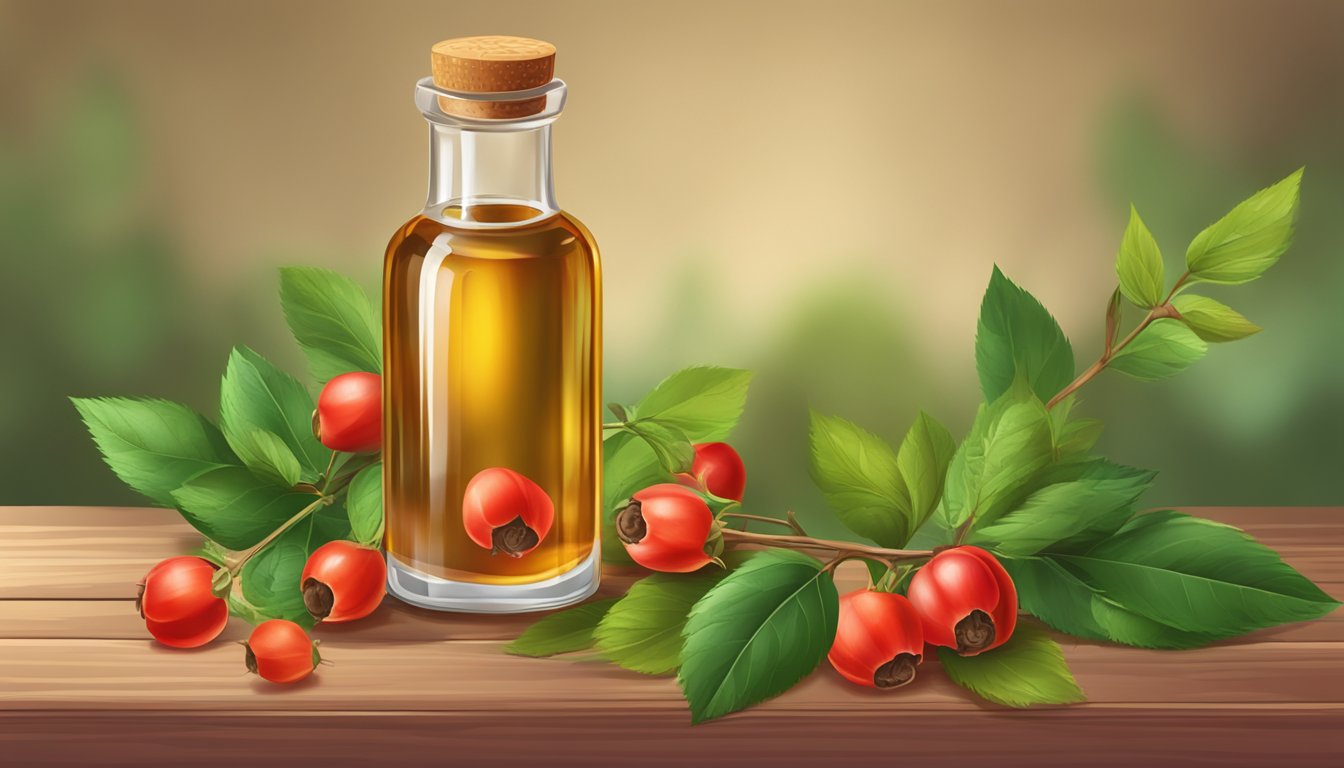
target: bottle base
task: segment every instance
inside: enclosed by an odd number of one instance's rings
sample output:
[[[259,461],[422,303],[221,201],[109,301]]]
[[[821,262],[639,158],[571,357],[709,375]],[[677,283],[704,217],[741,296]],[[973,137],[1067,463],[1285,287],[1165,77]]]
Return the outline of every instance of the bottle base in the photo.
[[[582,601],[596,591],[600,578],[600,548],[595,546],[588,558],[569,571],[546,580],[530,584],[510,585],[479,584],[442,579],[419,572],[388,555],[388,592],[406,603],[431,610],[474,613],[521,613],[554,609]]]

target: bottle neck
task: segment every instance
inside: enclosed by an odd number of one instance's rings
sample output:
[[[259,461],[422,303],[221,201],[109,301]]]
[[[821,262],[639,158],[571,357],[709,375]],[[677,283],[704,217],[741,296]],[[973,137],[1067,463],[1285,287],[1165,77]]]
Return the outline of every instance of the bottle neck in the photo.
[[[549,216],[559,211],[553,190],[551,156],[551,121],[515,130],[477,130],[470,127],[440,124],[430,121],[430,176],[425,215],[459,224],[471,225],[513,222]],[[525,212],[530,207],[536,214]]]

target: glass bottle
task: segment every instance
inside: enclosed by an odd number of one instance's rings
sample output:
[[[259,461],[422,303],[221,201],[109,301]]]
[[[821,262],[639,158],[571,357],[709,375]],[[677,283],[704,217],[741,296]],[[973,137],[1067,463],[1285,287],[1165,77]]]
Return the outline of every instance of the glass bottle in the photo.
[[[599,577],[601,298],[597,247],[581,222],[558,208],[552,184],[551,127],[565,103],[566,85],[553,77],[554,47],[524,38],[487,37],[447,40],[433,48],[434,76],[416,84],[416,102],[430,126],[430,179],[427,206],[393,235],[386,254],[384,281],[384,484],[389,592],[407,602],[432,609],[479,612],[514,612],[547,609],[579,601],[595,592]]]

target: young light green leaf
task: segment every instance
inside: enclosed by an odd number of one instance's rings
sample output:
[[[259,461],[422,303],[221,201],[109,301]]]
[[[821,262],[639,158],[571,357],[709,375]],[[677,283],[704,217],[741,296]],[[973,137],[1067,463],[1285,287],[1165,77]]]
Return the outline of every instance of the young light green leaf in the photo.
[[[838,596],[830,574],[811,558],[789,550],[772,549],[763,551],[726,576],[695,605],[686,624],[678,680],[696,723],[734,712],[786,691],[811,672],[827,653],[834,638],[838,617]]]
[[[594,640],[594,631],[608,611],[623,598],[612,598],[588,602],[578,606],[551,614],[534,623],[515,640],[504,648],[508,654],[532,657],[545,657],[583,650],[592,647]]]
[[[353,281],[334,271],[307,267],[281,268],[280,295],[282,307],[289,327],[308,359],[312,375],[321,384],[342,373],[357,371],[382,373],[381,323],[367,296]]]
[[[911,536],[929,517],[937,507],[941,499],[948,468],[956,449],[955,441],[948,430],[929,415],[921,411],[902,442],[897,454],[897,465],[903,485],[908,493],[910,508],[908,532],[899,546],[905,546]]]
[[[1118,532],[1084,553],[1055,555],[1057,560],[1079,573],[1107,597],[1130,610],[1154,620],[1190,632],[1228,636],[1282,623],[1320,618],[1340,604],[1284,562],[1275,553],[1238,529],[1172,511],[1162,511],[1135,517]]]
[[[252,431],[259,430],[273,433],[281,439],[300,463],[302,481],[314,482],[326,465],[331,454],[313,435],[312,424],[313,400],[303,385],[246,347],[238,347],[231,354],[221,388],[220,406],[222,431],[231,445],[241,444]]]
[[[232,550],[243,550],[256,544],[306,506],[318,499],[314,494],[290,490],[261,479],[242,467],[222,467],[193,478],[173,492],[172,496],[186,521],[207,537]]]
[[[752,375],[750,371],[716,367],[692,367],[676,372],[659,384],[640,401],[632,416],[637,419],[653,419],[684,432],[691,442],[717,441],[727,438],[741,416]]]
[[[691,609],[723,576],[722,571],[691,574],[654,574],[633,584],[625,597],[611,609],[601,621],[594,633],[597,649],[608,660],[626,669],[646,674],[665,674],[677,669],[683,640],[682,633]]]
[[[1028,399],[1015,401],[1010,392],[990,406],[981,406],[970,433],[956,453],[949,467],[941,511],[944,527],[955,529],[974,516],[977,525],[985,525],[993,521],[1015,501],[1032,477],[1049,465],[1055,456],[1050,419],[1042,403],[1033,396]]]
[[[969,657],[960,656],[950,649],[938,647],[938,656],[947,674],[953,681],[990,701],[1007,706],[1019,708],[1042,704],[1066,704],[1086,700],[1070,671],[1059,646],[1045,631],[1029,623],[1019,622],[1011,638],[1003,645],[992,651]]]
[[[1291,243],[1299,202],[1299,190],[1303,169],[1299,169],[1280,182],[1261,190],[1235,207],[1225,216],[1198,234],[1191,243],[1187,252],[1187,266],[1193,277],[1201,281],[1225,284],[1242,284],[1258,278],[1279,259]]]
[[[1035,298],[1009,280],[996,266],[982,302],[975,347],[977,368],[985,401],[993,402],[1010,389],[1020,375],[1042,401],[1046,401],[1070,383],[1074,375],[1073,353],[1069,342],[1055,320]]]
[[[1162,257],[1156,241],[1139,216],[1135,208],[1131,206],[1130,216],[1117,257],[1116,270],[1122,293],[1135,305],[1145,308],[1152,308],[1162,303],[1164,287],[1164,267]]]
[[[1172,304],[1181,316],[1181,320],[1204,341],[1213,343],[1233,341],[1245,338],[1263,330],[1231,308],[1211,298],[1192,294],[1183,294],[1174,298]]]
[[[290,448],[276,434],[260,429],[251,429],[239,434],[235,434],[232,447],[245,465],[259,477],[286,487],[291,487],[300,482],[302,470],[297,459]]]
[[[662,466],[648,443],[628,431],[620,430],[603,442],[602,557],[604,562],[618,564],[633,564],[617,535],[614,525],[615,514],[635,492],[654,484],[673,481],[672,477]]]
[[[685,432],[674,425],[651,419],[641,419],[634,423],[627,424],[624,428],[648,443],[666,473],[673,474],[690,473],[695,456],[694,449]]]
[[[354,540],[367,546],[376,546],[382,541],[384,530],[382,462],[377,462],[359,471],[349,485],[346,503],[347,512]]]
[[[237,464],[238,460],[217,428],[203,417],[185,405],[156,399],[97,398],[70,398],[108,465],[122,482],[161,505],[174,506],[173,491],[189,480],[211,470]]]
[[[1156,380],[1179,373],[1207,352],[1207,344],[1183,323],[1172,318],[1161,318],[1153,322],[1111,359],[1109,364],[1111,368],[1141,380]]]
[[[898,456],[885,441],[846,420],[812,412],[810,425],[811,475],[829,505],[849,529],[885,547],[902,548],[914,532],[909,494],[899,468]]]
[[[1090,452],[1104,430],[1104,423],[1097,419],[1085,418],[1065,422],[1055,431],[1055,452],[1057,461],[1084,455]]]

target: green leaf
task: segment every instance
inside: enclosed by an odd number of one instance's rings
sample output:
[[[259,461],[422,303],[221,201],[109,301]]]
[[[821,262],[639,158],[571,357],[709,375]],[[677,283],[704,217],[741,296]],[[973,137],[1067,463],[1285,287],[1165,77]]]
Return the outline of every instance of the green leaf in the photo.
[[[312,434],[313,400],[303,385],[245,346],[232,351],[221,388],[221,427],[230,445],[240,444],[254,429],[277,434],[299,462],[304,482],[315,482],[332,454]]]
[[[956,450],[955,442],[947,429],[926,413],[920,412],[901,444],[896,461],[902,482],[909,498],[909,531],[899,546],[904,546],[915,531],[929,518],[940,502],[949,465]]]
[[[1299,169],[1280,182],[1261,190],[1235,207],[1225,216],[1198,234],[1191,243],[1187,252],[1187,266],[1193,277],[1206,282],[1226,284],[1242,284],[1256,279],[1275,263],[1290,245],[1294,232],[1294,224],[1298,210],[1300,181],[1304,169]]]
[[[1055,452],[1057,460],[1061,460],[1069,458],[1088,454],[1092,449],[1104,430],[1104,423],[1097,419],[1086,418],[1064,422],[1055,432]]]
[[[1038,398],[1045,402],[1073,381],[1074,363],[1071,346],[1056,321],[1034,297],[1010,281],[996,266],[982,302],[975,347],[977,368],[985,401],[992,403],[1009,390],[1019,376],[1024,378]]]
[[[203,474],[183,484],[172,496],[187,522],[207,537],[232,550],[242,550],[253,546],[317,498],[314,494],[282,488],[261,479],[242,467],[222,467]]]
[[[1164,511],[1135,517],[1113,536],[1084,553],[1056,555],[1056,559],[1078,572],[1107,597],[1130,610],[1154,620],[1190,632],[1227,636],[1278,624],[1320,618],[1340,604],[1282,561],[1276,553],[1235,528],[1172,511]]]
[[[593,645],[595,630],[604,616],[622,597],[589,602],[569,609],[553,613],[532,624],[514,641],[503,648],[506,652],[515,655],[534,657],[544,657],[587,649]]]
[[[1135,208],[1131,205],[1130,218],[1117,256],[1116,269],[1122,293],[1135,305],[1145,308],[1152,308],[1162,303],[1165,284],[1163,260],[1156,241],[1139,216]]]
[[[635,492],[651,485],[674,480],[662,466],[648,443],[623,429],[603,442],[602,556],[604,562],[620,564],[633,564],[617,536],[614,526],[615,514]]]
[[[1071,674],[1058,644],[1043,630],[1031,624],[1019,622],[1011,638],[1003,645],[992,651],[969,657],[960,656],[950,649],[938,647],[938,656],[947,674],[953,681],[990,701],[1007,706],[1020,708],[1041,704],[1065,704],[1083,701],[1085,697]]]
[[[981,406],[970,433],[954,456],[949,468],[941,512],[943,527],[955,529],[974,516],[977,525],[985,525],[993,521],[1013,503],[1032,477],[1050,464],[1054,455],[1050,418],[1042,403],[1034,398],[1018,401],[1009,393],[991,406]]]
[[[346,507],[352,533],[354,540],[367,546],[377,546],[382,540],[384,531],[382,462],[377,462],[359,471],[348,487]]]
[[[1111,368],[1142,380],[1156,380],[1179,373],[1207,352],[1207,344],[1183,323],[1172,318],[1161,318],[1153,322],[1112,358],[1109,364]]]
[[[838,596],[830,574],[823,571],[816,560],[792,551],[773,549],[761,553],[730,573],[695,605],[686,624],[678,680],[691,709],[693,722],[703,722],[750,706],[787,690],[812,671],[829,650],[835,634],[838,617]]]
[[[91,398],[70,398],[108,465],[121,481],[136,491],[164,506],[175,506],[172,492],[189,480],[209,471],[234,464],[238,461],[218,429],[202,416],[186,406],[160,399]]]
[[[594,633],[597,649],[608,660],[626,669],[646,674],[665,674],[677,668],[683,640],[682,633],[692,607],[723,577],[720,572],[689,575],[655,574],[634,583],[624,597],[603,618]]]
[[[1044,486],[1028,495],[1023,503],[987,525],[976,525],[967,542],[988,546],[996,552],[1008,555],[1030,555],[1058,542],[1098,526],[1116,530],[1129,516],[1133,505],[1151,483],[1156,474],[1099,460],[1057,468]]]
[[[885,547],[902,548],[914,532],[909,495],[900,471],[898,456],[885,441],[846,420],[812,412],[810,425],[811,475],[827,502],[844,524],[854,532]]]
[[[640,401],[633,414],[636,419],[654,419],[663,424],[681,430],[692,443],[727,439],[741,415],[752,375],[750,371],[716,367],[690,367],[674,373],[658,385]]]
[[[245,465],[259,477],[290,488],[300,481],[302,470],[297,459],[287,445],[276,434],[260,429],[253,429],[234,435],[233,448]]]
[[[675,426],[654,420],[642,420],[625,425],[625,429],[639,437],[649,445],[661,466],[670,474],[690,473],[694,459],[694,448],[684,432]]]
[[[340,374],[353,371],[364,371],[381,374],[382,368],[381,323],[365,293],[352,281],[336,272],[308,267],[281,268],[280,298],[285,317],[294,336],[307,357],[312,375],[321,384]]]
[[[1183,294],[1175,298],[1172,303],[1181,316],[1181,320],[1204,341],[1218,343],[1238,340],[1252,335],[1262,330],[1239,313],[1227,306],[1213,299],[1193,294]]]
[[[350,531],[345,512],[336,505],[329,505],[318,509],[283,533],[249,560],[242,570],[242,592],[245,599],[261,617],[286,619],[310,628],[315,622],[304,605],[301,586],[302,571],[311,553],[324,544],[345,537]]]

